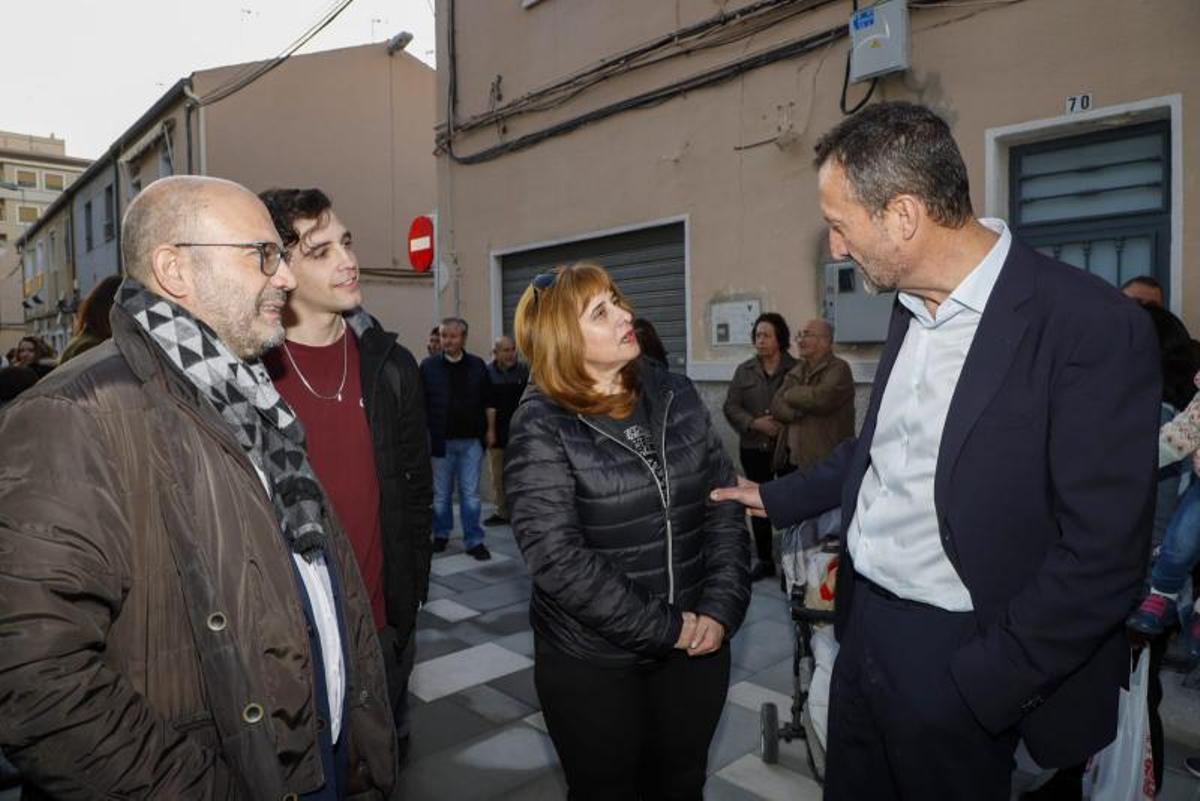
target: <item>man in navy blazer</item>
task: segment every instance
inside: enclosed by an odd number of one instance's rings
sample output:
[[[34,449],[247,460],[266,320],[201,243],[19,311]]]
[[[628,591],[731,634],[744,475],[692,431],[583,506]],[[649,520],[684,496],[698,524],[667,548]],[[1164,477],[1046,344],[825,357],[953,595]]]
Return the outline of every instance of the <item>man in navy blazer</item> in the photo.
[[[716,490],[715,500],[737,499],[782,527],[841,505],[843,542],[836,601],[836,628],[841,646],[832,681],[826,799],[1009,799],[1014,749],[1021,738],[1041,766],[1059,767],[1080,763],[1115,735],[1119,686],[1128,678],[1130,656],[1122,626],[1143,582],[1151,523],[1160,386],[1156,337],[1144,312],[1109,285],[1081,270],[1049,259],[1015,240],[1000,220],[977,220],[972,212],[965,166],[947,125],[928,109],[907,103],[880,103],[845,120],[818,143],[819,191],[834,257],[854,259],[869,284],[899,291],[862,432],[817,466],[762,485]]]

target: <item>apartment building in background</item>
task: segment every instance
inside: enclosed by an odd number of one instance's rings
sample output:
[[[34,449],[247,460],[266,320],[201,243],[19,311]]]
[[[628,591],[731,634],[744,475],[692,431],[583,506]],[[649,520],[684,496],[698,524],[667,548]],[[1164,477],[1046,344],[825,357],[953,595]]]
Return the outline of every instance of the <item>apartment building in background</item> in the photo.
[[[91,164],[88,160],[66,156],[65,140],[0,130],[0,355],[13,348],[25,331],[26,320],[23,302],[26,298],[43,299],[40,291],[45,280],[44,263],[42,272],[25,272],[14,245],[30,225],[37,222],[44,212],[78,177]]]
[[[209,175],[233,180],[255,191],[284,186],[320,187],[330,195],[340,216],[353,233],[361,268],[365,307],[420,355],[434,312],[431,275],[409,268],[406,235],[413,216],[432,213],[436,206],[436,164],[433,153],[435,75],[433,69],[402,50],[381,42],[295,56],[280,62],[258,62],[198,71],[174,84],[123,133],[19,244],[26,257],[48,247],[55,217],[70,235],[75,304],[106,276],[120,273],[120,220],[132,197],[159,177],[181,174]],[[30,319],[31,327],[55,339],[70,328],[47,318]]]

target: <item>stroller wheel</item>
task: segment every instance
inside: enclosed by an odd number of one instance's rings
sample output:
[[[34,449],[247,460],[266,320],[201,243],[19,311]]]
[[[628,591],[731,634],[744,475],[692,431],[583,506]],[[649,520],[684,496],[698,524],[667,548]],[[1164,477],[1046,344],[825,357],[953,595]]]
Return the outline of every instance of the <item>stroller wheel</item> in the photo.
[[[778,710],[774,703],[765,703],[761,706],[760,715],[761,732],[760,747],[760,755],[763,762],[767,764],[777,764],[779,756],[779,733]]]

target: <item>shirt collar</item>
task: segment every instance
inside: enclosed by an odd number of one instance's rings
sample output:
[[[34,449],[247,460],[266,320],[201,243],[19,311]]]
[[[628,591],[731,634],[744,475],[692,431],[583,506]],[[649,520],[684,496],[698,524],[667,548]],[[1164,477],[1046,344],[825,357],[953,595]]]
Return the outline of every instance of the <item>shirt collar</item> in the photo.
[[[996,218],[979,218],[980,223],[1000,236],[993,246],[980,262],[960,283],[939,307],[936,319],[930,314],[923,298],[907,292],[899,292],[899,299],[923,324],[937,325],[951,318],[964,308],[982,314],[1008,255],[1012,240],[1011,233],[1003,220]]]

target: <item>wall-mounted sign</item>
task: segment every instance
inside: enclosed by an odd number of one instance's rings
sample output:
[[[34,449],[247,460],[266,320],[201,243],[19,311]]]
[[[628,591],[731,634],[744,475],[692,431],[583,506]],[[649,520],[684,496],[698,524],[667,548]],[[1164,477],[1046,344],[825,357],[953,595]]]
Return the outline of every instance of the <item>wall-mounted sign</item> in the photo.
[[[761,302],[756,300],[748,300],[717,302],[711,304],[711,345],[716,346],[745,346],[753,344],[752,326],[761,311]]]

